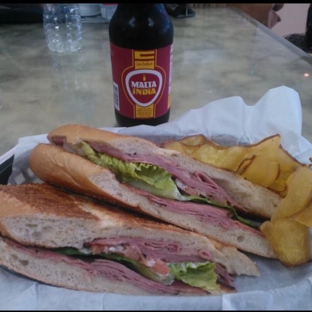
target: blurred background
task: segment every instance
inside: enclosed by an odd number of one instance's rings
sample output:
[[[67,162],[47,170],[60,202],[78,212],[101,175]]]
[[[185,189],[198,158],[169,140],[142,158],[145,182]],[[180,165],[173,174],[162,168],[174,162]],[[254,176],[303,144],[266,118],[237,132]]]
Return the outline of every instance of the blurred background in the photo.
[[[281,17],[281,21],[275,25],[272,29],[274,32],[282,36],[284,36],[295,33],[304,33],[305,31],[307,15],[308,10],[310,3],[285,3],[281,10],[278,11],[278,15]]]

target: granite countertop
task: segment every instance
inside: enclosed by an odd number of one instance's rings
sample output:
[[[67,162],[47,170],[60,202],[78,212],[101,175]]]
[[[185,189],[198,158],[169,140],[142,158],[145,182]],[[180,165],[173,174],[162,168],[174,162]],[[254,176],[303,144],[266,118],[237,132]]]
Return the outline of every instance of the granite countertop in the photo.
[[[283,85],[295,89],[299,94],[303,111],[303,135],[312,142],[312,60],[310,56],[283,38],[243,14],[228,8],[214,8],[212,9],[196,9],[196,16],[182,19],[173,19],[175,35],[174,40],[174,54],[173,63],[171,120],[191,109],[200,107],[212,101],[232,96],[240,96],[248,104],[254,104],[270,89]],[[42,24],[1,24],[0,29],[0,156],[16,145],[18,137],[46,133],[55,127],[67,123],[82,123],[97,127],[107,127],[116,126],[113,105],[113,94],[108,35],[108,24],[98,23],[83,23],[83,49],[73,55],[58,55],[49,51],[46,44]]]

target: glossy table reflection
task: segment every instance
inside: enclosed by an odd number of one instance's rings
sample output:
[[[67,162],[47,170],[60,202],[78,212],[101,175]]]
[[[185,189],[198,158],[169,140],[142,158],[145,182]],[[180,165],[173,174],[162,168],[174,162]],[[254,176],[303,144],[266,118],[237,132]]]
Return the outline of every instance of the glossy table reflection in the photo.
[[[44,133],[64,123],[83,123],[98,127],[116,126],[113,107],[113,94],[108,35],[108,24],[98,23],[83,23],[83,50],[71,55],[57,55],[47,49],[42,24],[30,24],[0,25],[0,156],[15,146],[19,137]],[[173,20],[175,31],[174,46],[172,98],[171,120],[190,109],[200,107],[212,101],[231,96],[241,96],[247,104],[255,104],[269,89],[284,85],[299,92],[303,110],[303,135],[312,142],[312,58],[278,35],[240,12],[229,8],[196,9],[196,17]],[[279,103],[282,110],[284,103]]]

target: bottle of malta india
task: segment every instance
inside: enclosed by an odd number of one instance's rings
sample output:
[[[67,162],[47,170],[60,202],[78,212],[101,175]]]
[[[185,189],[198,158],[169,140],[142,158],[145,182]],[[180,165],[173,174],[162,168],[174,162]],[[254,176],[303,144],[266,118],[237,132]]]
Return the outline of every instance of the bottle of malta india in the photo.
[[[109,32],[114,98],[114,105],[116,121],[121,126],[128,127],[142,124],[151,125],[156,125],[164,123],[169,120],[170,110],[170,98],[173,49],[173,38],[174,32],[172,22],[165,9],[164,4],[157,3],[137,4],[118,4],[118,5],[109,25]]]

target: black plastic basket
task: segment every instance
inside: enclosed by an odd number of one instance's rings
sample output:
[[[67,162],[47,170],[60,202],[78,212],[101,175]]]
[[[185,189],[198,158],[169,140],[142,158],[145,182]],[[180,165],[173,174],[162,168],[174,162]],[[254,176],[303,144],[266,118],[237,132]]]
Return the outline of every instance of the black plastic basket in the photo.
[[[0,184],[7,184],[8,182],[9,177],[12,171],[12,167],[14,158],[14,155],[13,155],[2,163],[0,165]]]

